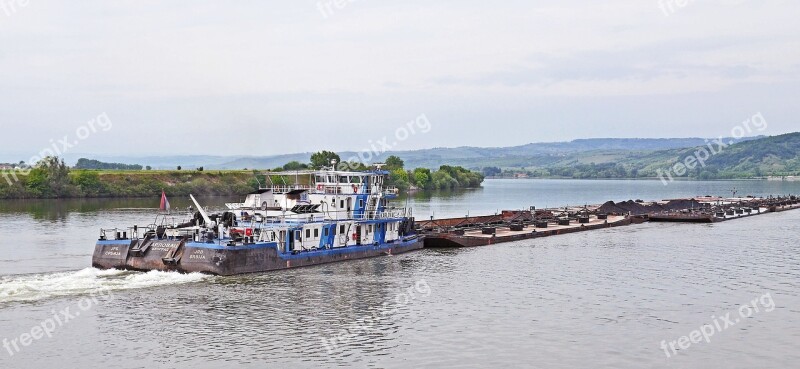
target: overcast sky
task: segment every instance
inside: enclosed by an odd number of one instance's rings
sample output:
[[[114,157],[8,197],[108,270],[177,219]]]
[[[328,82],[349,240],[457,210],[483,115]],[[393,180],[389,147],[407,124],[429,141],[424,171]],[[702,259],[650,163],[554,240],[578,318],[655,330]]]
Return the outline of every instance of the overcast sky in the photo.
[[[604,1],[342,0],[340,9],[330,0],[231,1],[31,0],[23,7],[15,0],[0,0],[0,153],[29,156],[68,135],[74,152],[128,155],[171,154],[234,154],[265,155],[320,150],[359,150],[387,136],[396,150],[459,146],[503,146],[594,137],[714,137],[726,134],[753,114],[762,113],[770,127],[762,134],[777,134],[798,130],[800,59],[800,3],[796,0],[695,0],[682,7],[657,0]],[[423,114],[431,122],[430,132],[411,134],[407,140],[394,140],[396,130]],[[104,112],[113,123],[113,128],[76,140],[76,130]]]

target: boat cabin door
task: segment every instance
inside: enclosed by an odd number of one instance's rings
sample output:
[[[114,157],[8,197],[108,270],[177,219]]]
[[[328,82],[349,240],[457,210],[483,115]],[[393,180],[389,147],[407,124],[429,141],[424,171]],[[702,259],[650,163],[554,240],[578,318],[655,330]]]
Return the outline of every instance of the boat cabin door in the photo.
[[[356,228],[356,233],[355,231],[356,237],[356,245],[361,245],[362,243],[362,226],[358,225]]]

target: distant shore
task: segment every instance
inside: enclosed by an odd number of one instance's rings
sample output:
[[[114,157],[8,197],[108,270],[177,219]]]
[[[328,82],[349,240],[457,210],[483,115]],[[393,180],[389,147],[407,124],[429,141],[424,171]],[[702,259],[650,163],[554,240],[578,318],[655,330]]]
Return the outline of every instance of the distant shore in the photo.
[[[35,172],[27,173],[17,171],[13,177],[9,175],[8,179],[0,178],[0,199],[70,199],[93,198],[146,198],[160,195],[162,190],[169,196],[187,196],[191,194],[198,196],[241,196],[268,184],[265,174],[270,172],[263,170],[130,170],[80,170],[72,169],[60,180],[56,180],[51,177],[43,177]],[[451,189],[472,188],[454,185]]]

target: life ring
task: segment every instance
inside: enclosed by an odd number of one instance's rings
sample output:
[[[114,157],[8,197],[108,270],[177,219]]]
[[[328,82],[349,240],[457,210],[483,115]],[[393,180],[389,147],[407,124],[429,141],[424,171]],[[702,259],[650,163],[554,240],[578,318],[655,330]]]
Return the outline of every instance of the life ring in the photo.
[[[317,190],[320,191],[322,191],[324,187],[322,184],[318,184],[317,186]]]
[[[353,241],[357,240],[357,235],[358,234],[354,233],[352,235],[352,240],[355,240]]]
[[[353,191],[353,192],[357,194],[358,192],[358,186],[354,184],[352,185]]]

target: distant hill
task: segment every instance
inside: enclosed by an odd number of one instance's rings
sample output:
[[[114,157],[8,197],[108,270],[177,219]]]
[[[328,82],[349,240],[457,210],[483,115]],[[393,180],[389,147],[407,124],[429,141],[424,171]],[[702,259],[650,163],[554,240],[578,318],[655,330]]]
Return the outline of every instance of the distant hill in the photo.
[[[666,173],[678,163],[686,163],[687,157],[701,158],[705,165],[697,165],[683,173],[678,174],[671,172],[671,176],[707,179],[726,179],[771,176],[800,175],[800,132],[777,136],[746,140],[724,147],[720,151],[719,145],[712,145],[716,154],[706,154],[703,150],[709,150],[705,142],[694,147],[650,151],[644,150],[595,150],[569,154],[547,163],[542,162],[523,168],[506,168],[505,175],[516,175],[523,174],[530,177],[612,178],[657,177]],[[732,141],[729,139],[723,139],[724,144]]]
[[[436,148],[408,151],[393,151],[384,153],[370,161],[380,161],[391,155],[400,156],[405,162],[407,167],[419,167],[435,169],[442,165],[454,165],[474,169],[489,167],[511,168],[561,166],[574,162],[607,162],[625,159],[633,152],[643,155],[659,151],[693,147],[704,145],[707,140],[702,138],[675,138],[653,139],[621,138],[596,138],[594,139],[580,139],[567,142],[541,143],[533,143],[519,146],[486,148],[474,147]],[[179,165],[188,168],[203,166],[207,169],[266,169],[281,166],[290,161],[308,162],[312,153],[295,153],[282,155],[262,156],[148,156],[150,157],[91,155],[93,159],[108,162],[149,165],[156,169],[173,169]],[[344,159],[356,157],[358,153],[349,151],[337,153]],[[73,156],[67,156],[67,161],[73,161],[86,156]],[[754,137],[743,140],[754,140],[762,137]]]

